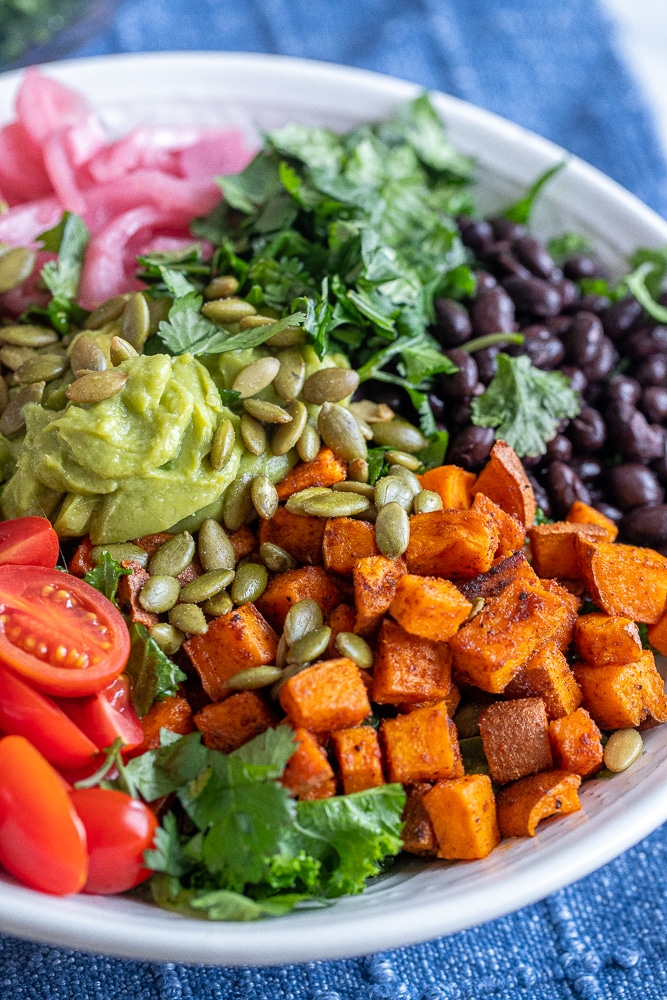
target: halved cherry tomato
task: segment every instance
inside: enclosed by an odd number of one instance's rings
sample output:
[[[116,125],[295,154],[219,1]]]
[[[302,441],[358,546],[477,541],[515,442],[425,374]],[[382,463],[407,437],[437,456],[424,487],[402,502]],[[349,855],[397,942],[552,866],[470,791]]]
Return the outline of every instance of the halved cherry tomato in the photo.
[[[74,789],[70,794],[71,800],[86,830],[89,855],[89,872],[83,891],[88,893],[109,894],[122,892],[137,885],[152,873],[144,866],[143,851],[152,846],[158,821],[151,809],[142,802],[122,792],[97,787],[88,789]]]
[[[122,675],[97,694],[83,698],[73,699],[59,699],[58,704],[71,720],[100,750],[110,747],[118,738],[122,739],[125,748],[130,749],[139,745],[143,740],[143,728],[129,697],[129,681]]]
[[[121,673],[128,659],[130,648],[129,634],[122,615],[107,598],[82,580],[57,570],[34,566],[21,567],[0,566],[0,663],[21,675],[37,688],[48,693],[71,697],[93,694],[105,687]]]
[[[29,516],[0,522],[0,565],[42,566],[52,568],[56,566],[59,554],[59,543],[58,536],[50,523],[45,517]]]
[[[78,768],[88,763],[99,748],[60,707],[48,696],[38,691],[12,671],[0,667],[0,728],[4,733],[25,736],[46,759],[57,768]]]
[[[88,855],[85,828],[75,809],[62,778],[24,736],[8,735],[0,740],[0,863],[11,874],[28,886],[54,895],[64,895],[80,891],[86,882],[88,870]]]

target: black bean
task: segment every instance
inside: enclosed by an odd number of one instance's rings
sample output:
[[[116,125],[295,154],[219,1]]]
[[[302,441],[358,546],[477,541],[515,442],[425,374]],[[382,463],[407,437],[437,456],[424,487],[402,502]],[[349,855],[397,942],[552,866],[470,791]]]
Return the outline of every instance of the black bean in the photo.
[[[565,435],[557,434],[547,445],[545,457],[547,462],[557,461],[568,462],[572,457],[573,451],[572,442]]]
[[[496,217],[489,220],[491,224],[495,238],[499,240],[505,239],[510,240],[516,240],[524,236],[527,233],[526,226],[503,217]]]
[[[512,275],[518,275],[524,277],[529,277],[531,273],[517,258],[512,251],[512,243],[508,240],[501,240],[494,243],[483,252],[482,259],[492,272],[501,277]]]
[[[596,353],[592,360],[583,365],[582,369],[589,382],[600,382],[613,370],[618,361],[618,353],[612,341],[608,337],[603,337]]]
[[[471,309],[471,317],[474,331],[477,337],[499,332],[512,332],[514,328],[515,310],[513,301],[502,287],[496,286],[480,293],[475,299]]]
[[[483,292],[497,286],[497,279],[490,273],[484,270],[476,270],[472,272],[475,280],[476,295],[480,295]]]
[[[633,406],[639,401],[641,394],[641,385],[634,379],[624,375],[615,375],[610,378],[606,384],[606,396],[609,401],[622,402],[627,403]]]
[[[610,304],[610,300],[607,296],[591,293],[582,295],[577,304],[577,309],[581,309],[598,314],[603,312]]]
[[[614,341],[625,336],[641,320],[643,313],[642,307],[634,297],[629,297],[612,304],[601,313],[601,317],[605,334]]]
[[[519,261],[533,274],[540,278],[551,279],[558,270],[554,261],[546,246],[541,241],[530,235],[523,235],[514,240],[512,249]]]
[[[590,382],[583,396],[583,397],[588,404],[594,407],[598,408],[604,403],[604,385],[600,382]]]
[[[533,365],[541,369],[549,370],[557,367],[565,356],[565,349],[561,341],[556,337],[544,326],[535,324],[525,328],[523,332],[524,338],[523,349],[530,359]]]
[[[609,436],[614,449],[626,460],[632,462],[647,463],[662,456],[664,445],[664,431],[658,424],[649,424],[643,413],[624,402],[613,402],[607,407],[606,416]]]
[[[462,217],[458,221],[462,242],[471,249],[477,253],[482,251],[493,243],[494,239],[494,234],[490,223],[484,220],[473,220],[466,217]]]
[[[503,286],[514,302],[517,309],[541,317],[555,316],[560,312],[562,305],[561,296],[555,287],[542,279],[536,277],[522,278],[515,275],[504,280]]]
[[[469,471],[477,471],[484,465],[488,458],[494,442],[494,432],[492,428],[469,426],[459,433],[450,442],[447,453],[447,462],[456,465],[460,466]]]
[[[616,524],[620,522],[623,516],[623,511],[603,500],[601,501],[597,501],[595,505],[598,510]]]
[[[439,391],[446,399],[455,400],[463,400],[472,395],[479,380],[477,366],[473,356],[469,353],[458,349],[453,349],[444,353],[458,368],[457,372],[450,374],[439,374],[436,380]]]
[[[647,358],[638,365],[634,370],[634,376],[639,383],[643,386],[654,385],[662,385],[667,378],[667,356],[657,354]]]
[[[471,423],[472,409],[472,399],[471,397],[454,406],[448,413],[448,421],[458,428],[463,428]]]
[[[653,506],[636,507],[624,516],[620,524],[622,535],[631,544],[661,549],[667,545],[667,505],[663,504]]]
[[[569,380],[569,384],[572,389],[580,394],[585,393],[588,383],[586,377],[581,369],[573,366],[565,365],[560,368],[561,373]]]
[[[577,281],[583,278],[589,278],[601,276],[601,269],[599,264],[593,257],[582,255],[574,255],[563,262],[563,271],[566,277],[572,280]]]
[[[626,511],[638,506],[660,504],[664,498],[664,491],[661,487],[655,474],[644,465],[637,463],[623,463],[612,467],[609,471],[608,476],[613,495],[618,505],[622,510]]]
[[[589,487],[601,476],[603,469],[602,464],[596,459],[590,456],[579,456],[571,459],[569,464],[583,482]]]
[[[492,346],[475,352],[474,356],[478,369],[478,375],[480,380],[484,385],[488,385],[496,375],[497,371],[497,357],[501,349],[497,346]]]
[[[642,360],[653,355],[664,354],[667,350],[667,327],[658,325],[652,328],[644,327],[633,331],[623,338],[622,345],[623,353],[635,360]]]
[[[448,407],[445,402],[440,396],[433,392],[428,394],[429,405],[436,421],[444,421]]]
[[[580,308],[581,293],[577,285],[573,282],[564,278],[557,279],[552,278],[551,282],[558,291],[561,298],[562,308],[570,310],[576,307]]]
[[[606,428],[604,420],[600,412],[590,406],[582,406],[580,413],[571,420],[568,430],[568,436],[573,444],[575,451],[588,453],[597,451],[603,446],[606,440]]]
[[[655,423],[661,423],[667,419],[667,388],[663,385],[650,385],[643,389],[640,402],[640,406],[649,421]]]
[[[571,467],[562,462],[555,461],[548,466],[545,472],[545,486],[550,498],[553,514],[557,518],[565,517],[574,502],[579,500],[585,503],[590,503],[590,492]]]
[[[572,317],[564,314],[553,317],[547,317],[543,319],[542,323],[550,332],[556,336],[561,337],[569,330],[572,322]]]
[[[603,327],[601,321],[595,314],[584,311],[579,311],[574,316],[570,328],[564,336],[563,340],[567,353],[568,360],[574,364],[582,367],[593,361],[604,337]]]
[[[528,470],[527,477],[532,485],[537,505],[547,517],[551,518],[552,514],[551,502],[549,496],[544,487],[535,477],[533,473]]]
[[[434,305],[436,320],[433,332],[438,341],[445,347],[457,347],[469,339],[472,334],[472,325],[467,310],[459,303],[453,300],[444,298],[435,298]]]

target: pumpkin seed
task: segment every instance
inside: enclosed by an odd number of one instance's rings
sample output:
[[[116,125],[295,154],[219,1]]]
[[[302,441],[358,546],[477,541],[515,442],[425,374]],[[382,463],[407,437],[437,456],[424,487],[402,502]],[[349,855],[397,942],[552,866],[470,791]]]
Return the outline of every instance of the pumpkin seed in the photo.
[[[352,413],[344,407],[337,403],[325,402],[322,407],[318,417],[318,429],[323,440],[332,451],[344,460],[367,459],[367,449],[366,442]]]
[[[348,463],[348,475],[350,480],[361,483],[368,483],[369,477],[369,467],[368,462],[364,459],[354,459]]]
[[[265,429],[260,422],[248,413],[244,413],[241,418],[240,429],[243,443],[248,451],[257,456],[264,454],[267,448],[267,437]]]
[[[110,369],[105,371],[89,372],[78,378],[67,387],[66,394],[67,398],[71,401],[78,404],[93,404],[112,397],[122,390],[128,381],[128,374],[116,369]]]
[[[319,452],[321,444],[321,439],[318,431],[311,423],[306,423],[300,437],[296,443],[297,452],[302,461],[307,462],[313,461]]]
[[[328,490],[328,495],[314,496],[305,500],[302,506],[305,514],[328,518],[335,517],[351,517],[362,513],[368,510],[370,506],[369,498],[353,493],[336,493]]]
[[[278,494],[275,485],[264,475],[260,475],[254,477],[251,483],[251,496],[253,504],[259,516],[266,520],[270,519],[275,513],[279,504]]]
[[[414,497],[422,490],[422,488],[420,481],[415,474],[403,466],[399,465],[393,465],[389,467],[389,476],[401,478],[406,483],[410,486]]]
[[[236,324],[245,316],[254,315],[257,311],[254,306],[242,299],[234,296],[207,301],[201,308],[201,313],[219,325],[224,326]]]
[[[91,330],[96,330],[100,329],[106,325],[119,319],[122,315],[129,296],[128,294],[123,294],[108,299],[90,313],[84,324],[85,328]]]
[[[349,408],[356,418],[360,418],[369,424],[392,420],[395,414],[393,410],[385,404],[373,402],[369,400],[360,400],[351,403]]]
[[[465,620],[467,622],[472,621],[484,608],[486,602],[484,597],[472,598],[471,605],[471,609]]]
[[[225,493],[223,505],[223,519],[225,528],[229,531],[235,531],[250,520],[254,513],[254,508],[251,495],[251,477],[246,474],[237,478],[230,484]]]
[[[297,399],[303,387],[306,367],[304,359],[300,351],[295,348],[283,350],[279,356],[279,369],[273,383],[276,392],[288,402]]]
[[[36,354],[23,362],[16,371],[16,376],[20,384],[27,384],[41,381],[50,382],[60,377],[68,368],[67,358],[57,354]]]
[[[147,551],[139,546],[129,543],[119,543],[100,545],[94,547],[91,551],[91,559],[96,566],[102,557],[102,553],[106,550],[110,557],[118,562],[132,562],[137,564],[144,569],[148,566],[149,560],[149,555]]]
[[[284,633],[279,640],[276,653],[276,665],[281,669],[285,667],[287,662],[286,658],[287,656],[288,646]]]
[[[399,503],[392,501],[381,508],[378,512],[375,524],[376,543],[381,553],[389,558],[397,558],[405,552],[408,546],[410,534],[409,518],[405,510]]]
[[[159,547],[152,556],[149,563],[149,571],[152,575],[176,577],[186,569],[191,563],[195,553],[195,543],[191,534],[186,531],[172,536]]]
[[[377,445],[410,453],[419,451],[427,446],[428,442],[417,427],[400,417],[394,417],[391,421],[374,423],[373,428],[374,440]]]
[[[374,658],[372,650],[368,643],[362,637],[350,632],[343,632],[338,633],[335,640],[335,646],[337,650],[341,655],[350,658],[361,669],[368,669],[373,666]]]
[[[21,430],[25,425],[25,418],[23,412],[24,406],[29,403],[40,403],[45,387],[44,381],[24,386],[11,398],[0,418],[0,434],[9,437]]]
[[[0,341],[6,344],[18,347],[27,347],[34,348],[45,347],[58,342],[58,335],[54,330],[29,324],[13,324],[0,327]]]
[[[234,275],[219,275],[212,279],[212,281],[208,284],[204,290],[204,295],[207,300],[229,297],[235,294],[239,287],[239,281]]]
[[[625,770],[641,755],[643,747],[643,740],[641,734],[636,729],[622,729],[612,733],[604,747],[603,758],[605,766],[611,771],[617,773]]]
[[[115,336],[111,339],[110,350],[110,360],[112,365],[116,366],[129,359],[138,356],[138,353],[132,345],[121,337]]]
[[[268,573],[265,565],[254,563],[246,563],[238,567],[234,581],[231,588],[231,596],[234,604],[240,605],[256,601],[262,595],[268,583]]]
[[[220,471],[225,468],[232,455],[236,440],[236,436],[234,428],[230,420],[226,418],[220,422],[213,436],[209,456],[209,460],[212,468],[216,471]]]
[[[283,424],[290,423],[292,419],[287,411],[282,407],[276,404],[254,398],[244,400],[243,405],[244,409],[254,418],[263,422],[274,424]]]
[[[173,655],[178,651],[185,637],[183,633],[172,625],[166,622],[161,622],[149,628],[149,635],[163,652],[168,655]]]
[[[331,627],[323,626],[309,632],[290,645],[287,655],[287,664],[311,662],[319,658],[327,649],[331,636]]]
[[[410,471],[415,472],[420,468],[422,463],[415,456],[399,450],[391,449],[386,452],[385,457],[386,462],[390,464],[395,464],[405,468]]]
[[[202,606],[205,613],[213,617],[219,617],[231,611],[234,605],[230,596],[226,591],[222,591],[213,597],[205,601]]]
[[[267,346],[277,348],[290,347],[305,343],[307,338],[306,331],[300,327],[286,327],[278,332],[265,342]]]
[[[324,404],[325,402],[338,403],[353,393],[359,385],[359,374],[352,369],[333,367],[321,369],[311,374],[304,383],[302,393],[305,400],[318,405]]]
[[[479,736],[479,717],[486,707],[488,707],[488,703],[471,702],[456,711],[453,720],[456,726],[460,740]]]
[[[373,438],[373,432],[370,425],[361,419],[357,417],[355,417],[356,420],[362,435],[366,441],[371,441]]]
[[[331,488],[336,492],[355,493],[366,497],[370,500],[373,500],[375,495],[375,488],[367,483],[358,482],[349,480],[347,480],[334,484]]]
[[[269,542],[260,543],[259,551],[260,557],[269,571],[276,573],[280,573],[297,568],[298,564],[296,560],[285,550],[276,544]]]
[[[17,371],[25,361],[38,356],[35,348],[7,345],[0,348],[0,361],[4,366],[12,371]]]
[[[278,698],[283,685],[290,679],[310,667],[310,663],[307,662],[302,664],[292,664],[285,667],[280,678],[275,682],[270,691],[270,697],[274,700]]]
[[[274,324],[277,321],[273,318],[257,314],[259,315],[250,315],[242,317],[238,324],[238,327],[240,331],[248,329],[252,329]]]
[[[277,426],[271,438],[271,449],[274,455],[281,455],[285,454],[298,443],[306,426],[308,413],[305,404],[298,400],[294,400],[287,405],[286,410],[291,418],[291,422]]]
[[[149,308],[145,296],[140,292],[132,292],[128,299],[123,314],[121,326],[121,336],[138,351],[141,351],[149,334],[151,319]]]
[[[247,399],[254,396],[272,383],[280,368],[280,362],[275,356],[265,356],[251,363],[241,370],[234,380],[232,390],[239,393],[240,399]]]
[[[282,676],[282,670],[276,666],[272,665],[263,665],[245,669],[227,679],[227,686],[233,690],[254,690],[269,686],[276,682]]]
[[[175,606],[179,598],[180,588],[178,581],[174,576],[158,575],[151,575],[146,581],[139,594],[139,602],[148,612],[161,613],[166,612]]]
[[[236,562],[235,550],[224,528],[215,519],[207,518],[202,522],[198,534],[197,548],[199,559],[203,568],[207,572],[223,569],[234,570]]]
[[[290,646],[307,634],[324,626],[321,608],[314,599],[304,599],[291,606],[286,615],[283,631],[286,643]]]
[[[6,380],[3,376],[0,375],[0,414],[2,413],[8,404],[9,400],[9,392]]]
[[[187,634],[198,635],[205,634],[208,630],[208,625],[204,614],[202,610],[198,605],[192,604],[178,604],[169,611],[169,623],[177,629]]]
[[[403,507],[405,511],[409,511],[412,505],[413,499],[413,493],[410,485],[399,476],[386,476],[379,479],[376,484],[374,493],[375,497],[375,505],[379,510],[390,502],[395,502],[399,504]]]
[[[434,491],[423,489],[414,497],[413,504],[413,512],[418,514],[442,510],[443,508],[443,501],[439,494]]]
[[[100,371],[106,370],[108,366],[105,354],[93,336],[84,333],[78,336],[72,345],[69,358],[72,370],[76,372],[77,370]]]
[[[161,322],[167,321],[172,302],[170,298],[161,298],[157,299],[148,299],[147,302],[149,313],[149,327],[148,334],[151,336],[157,333]]]
[[[198,604],[208,600],[227,588],[233,580],[235,575],[233,570],[225,569],[218,569],[206,572],[193,580],[181,588],[179,600],[186,603],[194,603]]]
[[[14,247],[0,255],[0,295],[20,286],[32,273],[36,260],[35,252],[23,247]]]
[[[325,487],[310,487],[291,495],[287,500],[285,505],[287,510],[291,513],[305,515],[304,504],[312,497],[332,494],[331,490]]]

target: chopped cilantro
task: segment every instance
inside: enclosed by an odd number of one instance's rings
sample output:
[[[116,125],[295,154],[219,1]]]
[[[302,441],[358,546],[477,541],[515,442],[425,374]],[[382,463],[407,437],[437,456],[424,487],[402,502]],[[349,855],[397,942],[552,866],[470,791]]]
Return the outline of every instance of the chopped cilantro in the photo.
[[[107,597],[110,601],[115,602],[118,583],[122,576],[131,574],[132,570],[123,566],[108,553],[105,549],[95,567],[84,575],[84,580]]]
[[[548,182],[566,166],[566,160],[563,160],[541,174],[518,201],[501,211],[501,215],[514,222],[524,224],[528,222],[537,199]]]
[[[41,277],[52,296],[45,310],[38,310],[60,334],[66,334],[69,330],[70,323],[81,323],[88,314],[77,304],[76,299],[85,250],[89,239],[89,232],[83,220],[78,216],[69,212],[65,212],[56,226],[40,235],[38,239],[43,249],[57,254],[57,259],[48,261],[41,270]]]
[[[135,622],[130,625],[131,651],[125,670],[131,681],[132,702],[139,716],[144,716],[153,703],[176,693],[179,683],[185,680],[186,676],[168,656],[163,652],[141,624]]]

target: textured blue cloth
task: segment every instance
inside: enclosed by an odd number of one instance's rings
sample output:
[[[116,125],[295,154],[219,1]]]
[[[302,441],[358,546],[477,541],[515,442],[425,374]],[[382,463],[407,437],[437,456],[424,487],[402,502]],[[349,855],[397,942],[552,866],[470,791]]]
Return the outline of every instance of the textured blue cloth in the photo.
[[[385,72],[462,97],[513,119],[552,139],[603,169],[667,216],[667,169],[642,97],[615,51],[612,29],[594,0],[315,0],[131,0],[119,6],[111,29],[79,51],[79,55],[158,49],[205,49],[272,52],[328,60]],[[0,997],[11,1000],[252,1000],[456,1000],[576,998],[580,1000],[663,1000],[667,995],[667,941],[663,924],[667,911],[667,839],[664,828],[589,878],[509,917],[432,943],[356,960],[265,969],[216,969],[119,961],[0,938]]]

